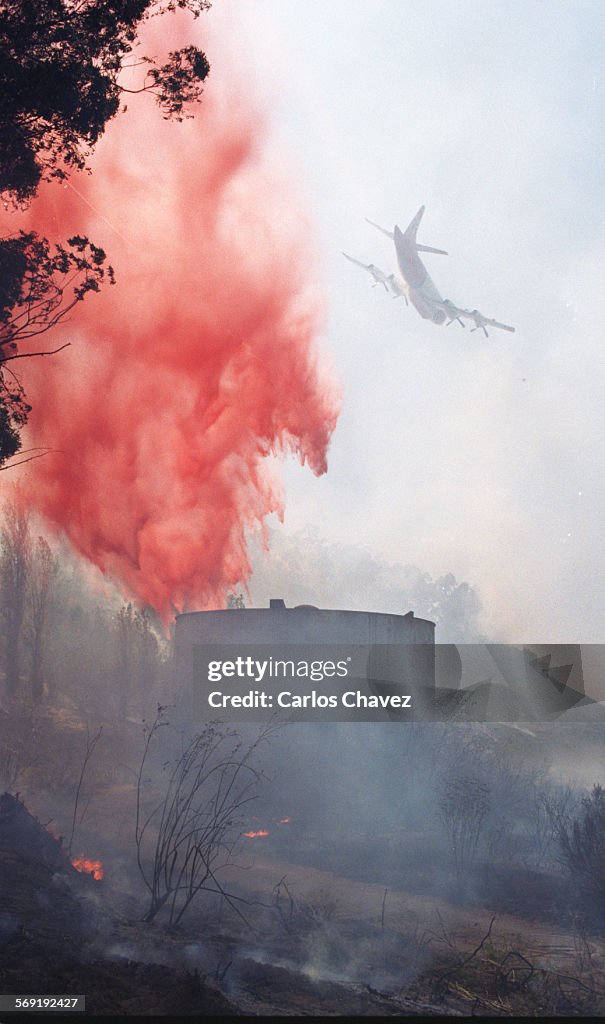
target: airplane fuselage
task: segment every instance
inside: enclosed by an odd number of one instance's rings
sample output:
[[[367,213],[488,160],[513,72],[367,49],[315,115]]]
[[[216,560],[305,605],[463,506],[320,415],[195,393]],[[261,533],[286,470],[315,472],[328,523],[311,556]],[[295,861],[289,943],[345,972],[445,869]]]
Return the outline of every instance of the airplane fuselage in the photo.
[[[488,337],[487,326],[493,326],[514,333],[514,327],[486,317],[476,309],[460,308],[448,299],[442,298],[419,256],[419,252],[447,255],[446,251],[417,242],[416,235],[425,209],[422,205],[404,232],[397,226],[391,231],[370,220],[367,222],[394,241],[398,265],[402,280],[392,273],[389,277],[372,264],[365,264],[345,254],[346,258],[369,272],[375,281],[381,283],[395,297],[404,296],[406,302],[410,302],[422,318],[439,325],[446,322],[448,326],[456,321],[464,327],[464,320],[472,320],[475,326],[470,331],[481,330]]]
[[[442,308],[443,300],[419,257],[415,247],[399,228],[395,226],[393,234],[399,270],[407,286],[407,294],[410,301],[422,318],[430,320],[437,324],[442,324],[446,319],[446,314]]]

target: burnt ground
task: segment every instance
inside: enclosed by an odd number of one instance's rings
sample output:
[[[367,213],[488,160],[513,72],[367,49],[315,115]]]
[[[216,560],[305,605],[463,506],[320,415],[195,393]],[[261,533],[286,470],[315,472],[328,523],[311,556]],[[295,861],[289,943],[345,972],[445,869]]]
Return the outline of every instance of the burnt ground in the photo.
[[[2,949],[0,982],[3,993],[86,994],[87,1012],[97,1015],[174,1014],[234,1015],[238,1010],[212,985],[191,972],[134,959],[101,957],[97,942],[100,923],[106,915],[100,909],[100,883],[74,869],[61,843],[49,834],[17,798],[4,794],[0,799],[0,939]]]
[[[494,912],[512,914],[557,925],[572,925],[576,914],[574,895],[566,878],[549,870],[495,861],[488,864],[478,863],[473,873],[472,884],[462,885],[451,871],[451,860],[430,831],[420,833],[402,829],[382,834],[339,831],[331,833],[300,829],[294,821],[288,831],[274,828],[265,844],[273,856],[303,865],[318,866],[317,850],[321,847],[321,866],[339,875],[421,895],[441,897],[446,900],[480,906],[489,905]]]
[[[88,1013],[96,1015],[201,1016],[317,1016],[464,1015],[477,1012],[503,1016],[591,1014],[603,1012],[604,973],[605,943],[569,932],[508,914],[494,915],[491,908],[465,905],[362,881],[268,857],[255,841],[244,869],[233,866],[222,878],[229,891],[241,898],[242,918],[214,898],[201,899],[178,929],[170,932],[160,922],[150,925],[141,921],[141,893],[74,871],[63,848],[17,800],[5,797],[0,807],[0,880],[3,992],[85,993]]]
[[[284,880],[278,897],[283,926],[281,932],[266,933],[252,957],[265,963],[300,970],[309,978],[335,981],[344,979],[365,992],[380,993],[394,1012],[425,1014],[485,1013],[506,1016],[534,1015],[601,1014],[605,1005],[605,943],[600,939],[562,927],[556,928],[518,916],[494,912],[493,908],[468,905],[353,880],[331,873],[259,856],[254,865],[254,878],[259,894],[267,890],[276,876]]]
[[[52,724],[37,725],[35,759],[26,765],[18,780],[28,804],[6,797],[0,805],[0,983],[3,992],[86,994],[89,1015],[161,1016],[428,1016],[482,1014],[501,1016],[602,1015],[605,1008],[605,942],[573,924],[566,901],[564,880],[500,864],[501,882],[487,893],[479,875],[472,892],[452,892],[438,859],[431,861],[430,841],[418,858],[418,836],[313,833],[294,822],[274,824],[268,836],[242,840],[237,861],[221,878],[238,903],[241,916],[215,896],[202,896],[176,930],[169,931],[161,919],[144,923],[145,894],[135,867],[132,834],[134,784],[127,760],[141,732],[123,726],[87,777],[73,851],[103,861],[105,876],[101,882],[74,869],[62,843],[49,833],[68,835],[85,731],[75,715],[48,712]]]

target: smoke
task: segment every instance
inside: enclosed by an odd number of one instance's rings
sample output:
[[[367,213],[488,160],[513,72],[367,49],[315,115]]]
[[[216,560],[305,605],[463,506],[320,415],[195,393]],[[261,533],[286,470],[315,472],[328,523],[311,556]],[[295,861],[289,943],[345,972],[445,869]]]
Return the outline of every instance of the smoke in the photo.
[[[134,595],[166,616],[172,607],[223,605],[226,590],[249,577],[248,538],[271,512],[282,513],[284,501],[280,483],[266,457],[292,451],[318,475],[326,471],[326,453],[338,412],[337,390],[318,361],[315,344],[324,316],[324,299],[313,269],[317,262],[312,233],[302,211],[292,175],[275,164],[267,115],[254,91],[249,67],[235,68],[236,44],[222,25],[203,18],[196,23],[213,68],[194,119],[178,124],[163,121],[149,96],[132,97],[128,110],[110,125],[91,162],[92,174],[75,176],[67,185],[45,186],[29,213],[28,224],[53,240],[85,233],[107,251],[119,282],[77,306],[69,326],[53,333],[51,347],[69,340],[72,347],[54,358],[27,361],[24,380],[32,408],[30,442],[54,448],[55,452],[28,465],[23,483],[30,503],[85,556]],[[145,47],[155,53],[182,40],[162,38],[171,26],[157,23]],[[183,42],[195,35],[188,20]]]
[[[341,608],[397,614],[404,614],[411,610],[419,617],[434,621],[437,627],[436,639],[440,643],[478,643],[484,640],[479,628],[481,605],[480,595],[468,582],[460,581],[450,572],[436,578],[414,565],[405,565],[388,562],[370,549],[357,545],[329,542],[314,526],[308,526],[293,534],[283,529],[270,532],[270,555],[254,546],[252,554],[254,568],[250,589],[254,604],[265,607],[272,596],[283,598],[288,606],[311,604],[326,608]]]

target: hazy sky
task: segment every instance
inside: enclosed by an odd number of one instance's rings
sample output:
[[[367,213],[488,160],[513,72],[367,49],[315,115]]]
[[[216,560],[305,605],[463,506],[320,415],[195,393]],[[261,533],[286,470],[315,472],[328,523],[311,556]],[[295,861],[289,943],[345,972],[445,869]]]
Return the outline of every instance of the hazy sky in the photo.
[[[223,0],[247,62],[252,53],[257,85],[271,96],[276,157],[290,159],[315,224],[328,300],[328,325],[320,343],[343,386],[343,411],[332,442],[327,475],[317,480],[290,460],[284,467],[287,497],[285,533],[314,525],[328,541],[368,548],[391,563],[412,563],[436,576],[451,571],[480,592],[485,632],[514,641],[603,641],[604,578],[602,530],[605,362],[603,358],[605,213],[605,82],[602,51],[605,11],[601,2],[440,2],[428,0]],[[449,250],[449,257],[425,256],[427,266],[444,298],[517,326],[515,335],[432,325],[376,287],[341,255],[342,250],[391,272],[395,267],[391,243],[363,220],[405,227],[423,202],[427,206],[418,241]]]

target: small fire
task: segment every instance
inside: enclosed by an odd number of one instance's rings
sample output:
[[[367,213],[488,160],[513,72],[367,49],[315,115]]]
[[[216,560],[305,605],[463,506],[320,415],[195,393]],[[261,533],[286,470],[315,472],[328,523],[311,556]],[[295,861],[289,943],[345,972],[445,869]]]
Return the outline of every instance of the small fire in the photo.
[[[104,876],[104,872],[101,860],[92,860],[81,855],[73,858],[71,862],[73,867],[79,872],[91,874],[95,880],[101,881]]]
[[[286,817],[284,818],[279,820],[279,823],[282,824],[289,824],[291,820],[290,817]]]
[[[265,830],[260,830],[258,831],[254,831],[244,832],[244,836],[251,838],[263,837],[269,835],[269,832]]]

